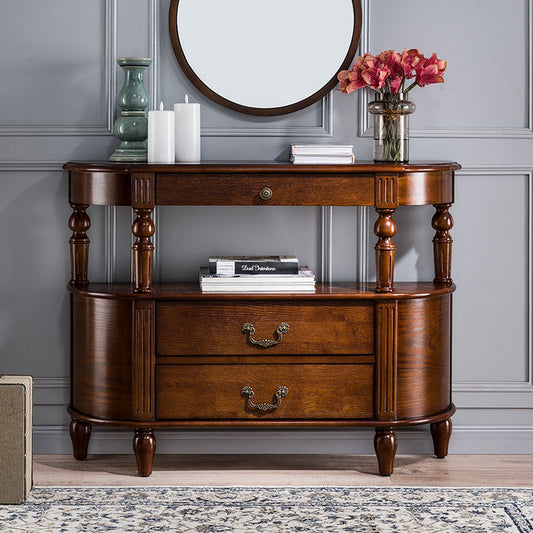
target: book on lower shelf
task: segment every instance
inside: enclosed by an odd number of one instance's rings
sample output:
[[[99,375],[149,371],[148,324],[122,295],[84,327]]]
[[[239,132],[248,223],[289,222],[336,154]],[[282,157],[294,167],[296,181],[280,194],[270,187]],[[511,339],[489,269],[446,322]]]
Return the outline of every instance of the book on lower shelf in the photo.
[[[315,275],[306,265],[299,268],[298,274],[278,274],[274,276],[270,274],[257,274],[253,275],[245,274],[236,274],[232,276],[226,275],[218,275],[210,274],[209,267],[202,267],[200,270],[200,286],[203,292],[267,292],[271,293],[280,292],[314,292],[315,288]]]
[[[238,274],[246,274],[254,276],[261,275],[298,274],[299,268],[299,262],[296,256],[292,255],[279,255],[275,256],[217,256],[209,258],[209,273],[213,275],[225,275],[232,276]]]

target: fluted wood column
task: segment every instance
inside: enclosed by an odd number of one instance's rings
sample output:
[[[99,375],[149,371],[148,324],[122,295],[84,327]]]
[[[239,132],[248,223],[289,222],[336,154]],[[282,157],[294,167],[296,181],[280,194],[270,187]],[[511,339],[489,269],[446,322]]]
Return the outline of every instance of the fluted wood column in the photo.
[[[374,232],[378,238],[375,248],[376,266],[376,292],[393,292],[394,270],[395,246],[393,238],[396,233],[396,224],[392,216],[395,210],[398,206],[398,178],[397,174],[376,174],[374,180],[374,202],[378,217],[374,226]]]
[[[132,173],[132,205],[133,209],[136,214],[136,218],[132,225],[132,232],[136,239],[132,247],[134,272],[134,292],[144,293],[151,292],[152,286],[153,254],[154,247],[152,243],[151,238],[155,231],[155,226],[151,217],[155,204],[155,179],[154,174],[146,173]]]

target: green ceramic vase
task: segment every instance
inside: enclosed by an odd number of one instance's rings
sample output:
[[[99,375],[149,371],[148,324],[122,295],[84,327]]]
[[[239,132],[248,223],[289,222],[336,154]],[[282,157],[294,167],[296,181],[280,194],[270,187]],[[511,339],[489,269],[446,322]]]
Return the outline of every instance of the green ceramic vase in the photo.
[[[148,94],[144,85],[144,71],[152,63],[150,58],[118,58],[117,62],[124,70],[124,82],[118,97],[118,105],[121,111],[121,116],[114,122],[114,135],[122,141],[120,145],[110,157],[109,161],[147,161],[147,149],[145,143],[148,131],[148,121],[145,115],[149,102]]]

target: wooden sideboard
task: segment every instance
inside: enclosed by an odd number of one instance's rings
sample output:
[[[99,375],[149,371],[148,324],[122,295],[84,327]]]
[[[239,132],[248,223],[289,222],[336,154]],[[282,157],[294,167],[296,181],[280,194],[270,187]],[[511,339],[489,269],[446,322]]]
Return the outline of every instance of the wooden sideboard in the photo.
[[[436,457],[446,457],[455,407],[451,400],[451,321],[453,284],[451,277],[452,218],[449,211],[454,199],[454,171],[461,167],[455,163],[321,165],[315,166],[253,162],[181,164],[174,165],[74,162],[64,165],[69,172],[69,201],[73,211],[69,221],[72,276],[69,284],[71,327],[71,386],[69,410],[74,457],[85,460],[92,424],[135,428],[133,446],[140,476],[150,475],[156,446],[154,428],[230,428],[375,427],[374,445],[381,475],[391,475],[397,446],[396,427],[430,423]],[[376,283],[318,283],[315,293],[202,293],[197,283],[152,283],[154,208],[162,205],[333,206],[373,206],[377,213],[375,225]],[[136,215],[132,226],[134,275],[132,284],[88,283],[88,264],[90,219],[86,211],[90,205],[131,206]],[[398,206],[433,205],[435,279],[430,282],[393,283],[396,224],[392,215]],[[255,345],[241,328],[245,322],[254,324],[256,338],[272,338],[281,322],[291,325],[281,342],[267,348]]]

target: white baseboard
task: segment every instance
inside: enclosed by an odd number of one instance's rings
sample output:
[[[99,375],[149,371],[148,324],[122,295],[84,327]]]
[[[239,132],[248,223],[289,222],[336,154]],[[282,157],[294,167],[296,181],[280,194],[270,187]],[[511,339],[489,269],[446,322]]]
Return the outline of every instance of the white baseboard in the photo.
[[[156,430],[157,453],[162,454],[373,454],[373,431],[368,429],[350,430],[181,430]],[[450,454],[531,454],[533,450],[533,427],[514,426],[500,427],[487,426],[481,427],[468,427],[454,426],[450,447]],[[110,429],[94,427],[89,446],[90,454],[132,454],[133,430],[124,429]],[[35,426],[34,431],[34,454],[72,454],[68,426]],[[432,446],[429,428],[424,427],[398,429],[398,454],[432,454]]]

